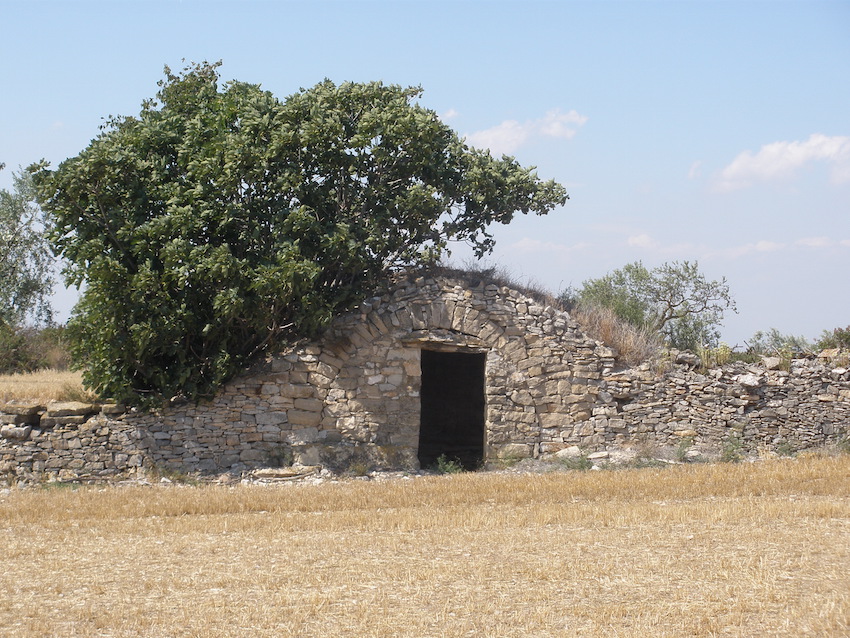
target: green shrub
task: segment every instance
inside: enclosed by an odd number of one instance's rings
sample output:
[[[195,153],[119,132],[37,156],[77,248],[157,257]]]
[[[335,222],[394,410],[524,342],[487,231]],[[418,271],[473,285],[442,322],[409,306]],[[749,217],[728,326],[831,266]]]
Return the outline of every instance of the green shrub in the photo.
[[[559,464],[566,469],[583,471],[590,470],[593,466],[593,462],[584,455],[576,457],[567,457],[559,460]]]
[[[40,328],[14,326],[0,322],[0,374],[31,372],[42,369],[67,370],[70,364],[70,357],[66,344],[64,326],[52,326]]]
[[[687,453],[694,444],[694,438],[689,436],[681,439],[678,445],[676,450],[675,457],[678,462],[684,462],[688,460]]]
[[[744,457],[743,450],[743,444],[739,435],[731,435],[724,443],[722,448],[720,460],[723,462],[734,463],[742,461]]]
[[[780,456],[787,457],[791,457],[795,455],[795,450],[793,446],[787,441],[783,441],[777,445],[775,449],[776,453]]]
[[[816,349],[820,350],[837,348],[850,350],[850,325],[845,328],[836,328],[831,331],[825,330],[815,345]]]
[[[702,368],[707,369],[722,366],[729,362],[732,358],[732,349],[725,343],[722,342],[715,348],[698,345],[696,349],[696,353],[700,359]]]
[[[463,472],[466,470],[458,459],[450,459],[444,454],[442,454],[436,459],[435,470],[442,474],[454,474]]]
[[[0,323],[0,373],[30,372],[39,368],[39,362],[34,359],[28,347],[27,341],[21,331],[4,323]]]
[[[813,345],[804,337],[781,333],[776,328],[772,328],[766,332],[758,330],[749,341],[745,342],[748,347],[748,352],[758,355],[769,355],[789,358],[796,354],[812,352]]]

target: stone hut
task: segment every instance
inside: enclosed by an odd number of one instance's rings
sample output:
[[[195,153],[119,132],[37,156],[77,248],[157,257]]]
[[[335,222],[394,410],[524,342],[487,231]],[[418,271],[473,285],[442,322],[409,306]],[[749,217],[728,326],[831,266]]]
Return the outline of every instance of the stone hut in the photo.
[[[603,372],[613,366],[613,351],[583,335],[567,314],[509,288],[474,277],[401,277],[382,295],[368,299],[354,311],[338,318],[320,341],[296,345],[227,385],[212,402],[129,419],[140,426],[147,448],[159,462],[186,464],[186,450],[192,448],[191,462],[207,471],[262,464],[278,457],[308,465],[321,464],[340,469],[356,464],[378,467],[429,467],[442,455],[471,468],[496,457],[527,457],[539,454],[542,428],[562,429],[589,419]]]
[[[342,459],[357,448],[370,450],[373,462],[428,467],[443,455],[472,469],[488,459],[508,456],[527,457],[539,454],[542,430],[567,428],[590,418],[602,374],[613,365],[613,352],[602,344],[585,337],[565,313],[511,289],[468,276],[462,279],[421,277],[400,280],[387,294],[366,300],[357,311],[340,318],[320,343],[293,349],[271,364],[280,372],[269,392],[280,393],[280,404],[286,411],[287,440],[295,445],[316,441],[325,445],[307,460]]]

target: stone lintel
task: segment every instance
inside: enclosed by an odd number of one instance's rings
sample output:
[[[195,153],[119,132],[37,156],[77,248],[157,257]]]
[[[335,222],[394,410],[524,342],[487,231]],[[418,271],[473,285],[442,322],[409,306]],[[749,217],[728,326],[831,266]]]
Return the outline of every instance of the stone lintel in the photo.
[[[486,343],[479,338],[472,335],[444,329],[434,329],[432,330],[415,330],[400,340],[406,345],[416,345],[434,350],[450,350],[463,349],[475,352],[485,352],[489,349]]]

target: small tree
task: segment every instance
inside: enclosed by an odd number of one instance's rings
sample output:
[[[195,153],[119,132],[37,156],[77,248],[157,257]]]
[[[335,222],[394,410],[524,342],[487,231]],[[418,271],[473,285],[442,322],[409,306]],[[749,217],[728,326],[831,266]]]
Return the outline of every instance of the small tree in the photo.
[[[846,350],[850,350],[850,324],[845,328],[836,328],[832,330],[824,330],[816,343],[815,347],[820,350],[838,348]]]
[[[760,355],[778,355],[811,352],[812,346],[805,337],[791,334],[783,334],[777,328],[772,328],[766,332],[762,331],[757,331],[746,343],[750,352]]]
[[[646,327],[662,335],[673,347],[692,350],[699,346],[715,346],[719,339],[719,329],[725,309],[737,310],[724,277],[719,281],[709,281],[699,270],[697,262],[670,262],[649,270],[640,261],[631,263],[600,278],[585,281],[580,289],[566,293],[567,301],[589,306],[595,305],[610,308],[620,318],[636,326]]]
[[[52,290],[53,280],[51,271],[53,260],[45,234],[45,222],[42,212],[35,202],[35,194],[31,176],[25,172],[20,174],[13,173],[13,191],[0,190],[0,326],[15,328],[28,321],[36,323],[49,323],[52,317],[49,299]]]
[[[87,285],[70,321],[75,359],[85,365],[84,382],[99,392],[128,401],[141,395],[206,397],[254,356],[287,340],[318,334],[333,316],[378,286],[394,268],[434,263],[453,241],[467,241],[479,256],[492,251],[493,239],[486,228],[493,222],[508,223],[516,213],[544,214],[567,199],[564,188],[505,157],[498,159],[466,146],[433,112],[414,104],[421,90],[377,83],[336,85],[328,80],[281,101],[254,85],[234,82],[218,87],[218,64],[192,65],[176,76],[168,68],[156,100],[145,101],[139,117],[110,118],[105,131],[78,155],[51,172],[44,166],[36,173],[43,204],[54,219],[53,244],[66,259],[68,281]]]

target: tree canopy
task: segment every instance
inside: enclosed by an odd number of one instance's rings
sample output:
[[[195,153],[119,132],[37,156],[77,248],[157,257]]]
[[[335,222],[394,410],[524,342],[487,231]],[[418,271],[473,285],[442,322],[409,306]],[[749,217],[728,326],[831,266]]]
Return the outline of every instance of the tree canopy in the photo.
[[[45,234],[45,223],[42,212],[37,205],[31,177],[27,172],[13,174],[13,191],[0,189],[0,328],[11,329],[29,321],[36,323],[49,323],[52,316],[49,299],[53,284],[52,266],[53,260]]]
[[[492,250],[491,222],[508,223],[516,213],[545,214],[568,199],[562,185],[544,180],[509,157],[496,158],[468,146],[431,111],[415,103],[422,90],[378,83],[321,83],[281,100],[256,85],[235,81],[219,86],[218,64],[191,65],[176,75],[167,68],[156,98],[145,102],[138,117],[113,117],[85,150],[53,170],[44,165],[34,168],[42,205],[53,216],[52,244],[67,262],[66,280],[86,287],[69,323],[75,358],[83,364],[85,382],[100,393],[124,400],[141,397],[208,396],[254,356],[285,341],[318,334],[334,316],[374,289],[392,269],[436,262],[452,241],[467,241],[479,257]]]
[[[700,270],[697,262],[674,261],[649,270],[638,260],[599,278],[586,280],[580,289],[565,293],[573,302],[610,308],[620,318],[637,326],[644,326],[660,334],[674,347],[693,350],[700,346],[716,346],[724,311],[728,309],[735,311],[736,305],[725,279],[709,281]]]

